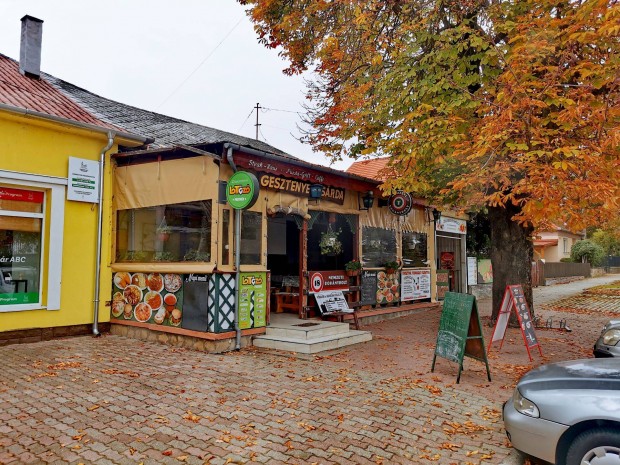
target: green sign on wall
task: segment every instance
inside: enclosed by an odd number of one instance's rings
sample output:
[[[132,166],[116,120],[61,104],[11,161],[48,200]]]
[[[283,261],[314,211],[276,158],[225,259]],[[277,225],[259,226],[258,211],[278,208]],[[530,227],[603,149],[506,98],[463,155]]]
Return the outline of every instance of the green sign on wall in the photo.
[[[440,321],[440,325],[437,337],[435,352],[433,359],[431,372],[434,370],[437,355],[438,356],[459,364],[457,383],[459,383],[461,372],[463,368],[463,358],[467,356],[485,363],[489,382],[491,379],[476,301],[473,295],[450,292],[446,292]]]
[[[242,171],[238,171],[229,179],[226,190],[226,197],[228,202],[233,209],[240,210],[249,208],[254,205],[258,197],[259,191],[259,182],[254,174]]]
[[[246,329],[254,327],[266,327],[267,295],[266,287],[267,277],[265,272],[240,273],[239,300],[239,325],[240,329]]]

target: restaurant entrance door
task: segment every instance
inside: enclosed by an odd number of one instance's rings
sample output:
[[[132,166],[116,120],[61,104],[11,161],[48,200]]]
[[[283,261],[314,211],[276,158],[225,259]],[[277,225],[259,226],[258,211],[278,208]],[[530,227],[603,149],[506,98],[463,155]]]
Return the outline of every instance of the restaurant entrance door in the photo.
[[[302,274],[300,246],[301,230],[303,219],[299,216],[279,213],[267,218],[267,267],[271,272],[271,307],[273,312],[278,313],[285,312],[298,313],[300,305],[300,283],[299,279]]]

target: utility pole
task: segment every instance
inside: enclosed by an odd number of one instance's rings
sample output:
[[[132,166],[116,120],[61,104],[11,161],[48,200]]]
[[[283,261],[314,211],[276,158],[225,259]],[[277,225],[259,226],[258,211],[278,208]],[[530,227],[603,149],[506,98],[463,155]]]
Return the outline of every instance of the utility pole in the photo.
[[[259,109],[261,108],[259,103],[257,103],[255,108],[256,110],[256,122],[255,126],[256,128],[256,132],[255,139],[258,140],[259,138],[259,125],[260,127],[259,120]]]

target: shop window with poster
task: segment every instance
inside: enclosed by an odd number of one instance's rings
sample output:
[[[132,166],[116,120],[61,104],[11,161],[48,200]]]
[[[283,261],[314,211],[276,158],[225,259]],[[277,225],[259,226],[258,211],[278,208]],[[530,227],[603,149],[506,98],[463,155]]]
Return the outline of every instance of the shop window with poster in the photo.
[[[38,304],[40,300],[41,260],[42,240],[43,210],[45,197],[44,192],[2,187],[0,193],[0,302],[1,306],[12,305]]]

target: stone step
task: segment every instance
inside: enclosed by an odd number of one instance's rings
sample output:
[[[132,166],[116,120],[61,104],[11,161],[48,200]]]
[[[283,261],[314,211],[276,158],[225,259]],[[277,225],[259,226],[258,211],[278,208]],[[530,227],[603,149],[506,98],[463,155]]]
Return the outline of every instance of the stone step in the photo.
[[[309,340],[329,336],[346,335],[349,331],[349,323],[343,323],[315,320],[297,320],[292,324],[287,322],[280,324],[273,322],[267,328],[266,335],[278,338],[288,338],[304,340]]]
[[[267,334],[254,337],[253,344],[255,347],[293,352],[305,354],[314,354],[325,351],[333,350],[355,344],[372,340],[372,332],[364,331],[351,330],[346,333],[319,337],[313,337],[309,339],[302,339],[290,337],[278,336],[274,336]]]

